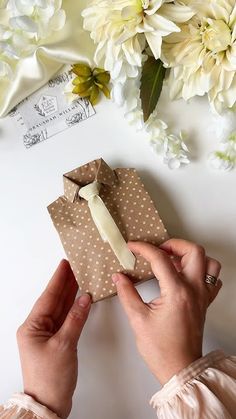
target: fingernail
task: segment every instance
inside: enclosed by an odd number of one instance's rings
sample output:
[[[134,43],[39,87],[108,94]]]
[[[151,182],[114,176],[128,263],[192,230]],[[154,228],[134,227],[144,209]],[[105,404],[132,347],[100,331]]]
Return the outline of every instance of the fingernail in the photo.
[[[119,274],[116,273],[112,275],[112,280],[114,284],[115,282],[115,284],[119,281],[120,277]]]
[[[86,308],[90,305],[91,301],[91,298],[89,294],[85,294],[80,297],[78,302],[79,306],[84,307],[82,308]]]

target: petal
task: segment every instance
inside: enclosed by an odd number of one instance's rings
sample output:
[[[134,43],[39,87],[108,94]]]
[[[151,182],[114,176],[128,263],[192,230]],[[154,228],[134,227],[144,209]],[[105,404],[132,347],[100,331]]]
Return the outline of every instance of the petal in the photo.
[[[191,19],[195,14],[195,13],[190,7],[178,4],[164,4],[159,12],[165,18],[174,22],[181,23],[185,22]]]
[[[163,0],[151,0],[149,1],[149,5],[148,9],[145,10],[145,12],[147,15],[151,15],[157,12],[158,8],[159,10],[163,3]]]
[[[148,16],[145,20],[145,22],[162,36],[166,36],[173,32],[180,32],[180,28],[174,23],[164,17],[157,14],[156,15]]]
[[[168,160],[167,164],[169,169],[173,170],[175,169],[179,169],[181,165],[180,161],[176,158],[172,158]]]
[[[35,22],[33,20],[26,16],[20,16],[18,17],[10,18],[9,21],[10,26],[15,29],[20,29],[24,31],[33,33],[37,33],[37,26]]]
[[[20,56],[20,50],[19,52],[11,45],[0,41],[0,48],[4,54],[4,56],[5,56],[11,59],[18,59]]]
[[[135,38],[132,38],[126,41],[122,46],[123,52],[124,50],[125,57],[127,61],[130,65],[141,66],[142,60],[142,52],[138,39],[137,35]]]
[[[15,6],[17,13],[17,15],[24,15],[28,16],[32,15],[32,14],[34,10],[34,4],[31,3],[33,2],[25,2],[21,0],[14,0]]]
[[[38,19],[42,21],[44,21],[45,25],[55,14],[55,10],[54,5],[51,5],[45,8],[38,8],[37,11]]]
[[[4,61],[1,61],[0,59],[0,78],[12,78],[13,73],[11,68],[9,64]]]
[[[146,38],[150,48],[155,58],[156,59],[160,58],[161,54],[162,38],[158,33],[148,32],[149,33],[145,33]]]
[[[59,9],[50,20],[49,26],[52,31],[56,31],[60,30],[64,27],[66,20],[66,14],[64,10],[63,9]]]

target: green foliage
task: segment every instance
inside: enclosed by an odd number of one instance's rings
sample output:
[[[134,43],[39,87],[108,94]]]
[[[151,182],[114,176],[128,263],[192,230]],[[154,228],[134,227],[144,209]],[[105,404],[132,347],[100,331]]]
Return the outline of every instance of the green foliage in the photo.
[[[141,84],[140,91],[140,95],[142,106],[144,121],[145,123],[154,110],[156,106],[161,93],[166,71],[161,60],[157,60],[153,57],[149,57],[145,62],[142,69]]]

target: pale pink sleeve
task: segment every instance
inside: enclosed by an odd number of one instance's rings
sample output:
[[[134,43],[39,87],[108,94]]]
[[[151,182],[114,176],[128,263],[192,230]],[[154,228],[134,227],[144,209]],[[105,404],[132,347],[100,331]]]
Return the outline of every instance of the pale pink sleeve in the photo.
[[[8,400],[6,404],[0,407],[0,419],[59,419],[59,417],[54,413],[46,407],[37,402],[31,397],[25,394],[21,393],[16,393],[18,394],[14,394],[12,398]]]
[[[196,361],[176,375],[158,392],[152,398],[150,403],[156,410],[159,419],[190,419],[194,418],[201,419],[236,419],[236,356],[226,357],[222,351],[215,351]]]

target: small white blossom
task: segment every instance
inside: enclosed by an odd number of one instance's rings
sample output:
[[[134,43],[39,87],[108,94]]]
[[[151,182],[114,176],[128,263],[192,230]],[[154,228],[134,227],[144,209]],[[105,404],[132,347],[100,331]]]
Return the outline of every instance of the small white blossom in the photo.
[[[171,133],[166,123],[158,118],[157,110],[155,109],[146,122],[143,121],[143,112],[141,106],[141,100],[139,96],[140,73],[138,78],[134,80],[134,79],[127,80],[124,90],[125,104],[125,117],[131,125],[135,125],[136,129],[145,133],[152,148],[156,153],[162,157],[163,162],[171,169],[177,169],[182,165],[191,163],[188,156],[189,152],[185,142],[184,134],[182,132],[178,135]]]
[[[212,118],[210,122],[211,122],[208,130],[210,134],[215,136],[214,137],[219,141],[227,141],[227,140],[231,133],[235,131],[236,129],[236,113],[233,109],[231,110],[226,111],[222,114],[212,114]]]
[[[235,167],[236,161],[236,132],[232,132],[230,136],[222,141],[219,147],[219,150],[210,153],[208,160],[209,164],[210,167],[216,170],[226,171],[230,171],[231,170]]]
[[[180,167],[181,165],[185,165],[190,163],[188,156],[189,151],[184,141],[183,140],[183,136],[181,131],[179,135],[172,134],[168,134],[167,130],[167,135],[165,141],[164,149],[165,151],[163,161],[167,164],[170,169],[176,169]]]

